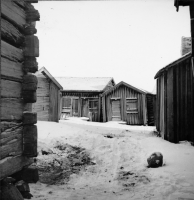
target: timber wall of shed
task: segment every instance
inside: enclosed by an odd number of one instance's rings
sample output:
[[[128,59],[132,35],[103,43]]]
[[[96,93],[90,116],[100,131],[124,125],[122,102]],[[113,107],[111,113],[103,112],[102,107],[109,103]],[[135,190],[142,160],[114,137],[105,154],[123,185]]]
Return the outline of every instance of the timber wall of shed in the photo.
[[[157,114],[156,127],[159,132],[160,132],[162,137],[168,141],[176,143],[180,141],[186,140],[194,142],[194,98],[194,79],[191,60],[191,56],[188,57],[164,71],[157,79],[157,101],[156,110]]]
[[[26,74],[26,68],[24,68],[24,61],[27,54],[25,48],[31,48],[29,44],[29,47],[25,42],[26,36],[24,28],[27,24],[31,26],[31,22],[26,20],[27,16],[26,11],[28,6],[32,5],[30,3],[26,3],[23,1],[12,1],[2,0],[1,3],[1,67],[0,72],[1,76],[0,87],[1,94],[0,97],[0,117],[1,121],[0,132],[0,180],[20,170],[25,166],[30,164],[34,161],[26,155],[25,157],[24,148],[24,143],[23,141],[25,132],[24,130],[28,125],[23,124],[23,118],[24,112],[30,107],[31,103],[24,101],[23,97],[23,79]],[[33,34],[31,34],[30,38],[34,38]]]
[[[121,86],[119,87],[107,94],[102,97],[102,102],[103,118],[103,122],[110,121],[112,120],[111,100],[111,98],[120,98],[121,106],[121,120],[122,120],[127,122],[127,124],[138,125],[146,125],[147,123],[147,112],[146,99],[146,95],[138,92],[132,89],[125,86]],[[126,111],[126,98],[137,98],[138,102],[138,114],[127,114]]]

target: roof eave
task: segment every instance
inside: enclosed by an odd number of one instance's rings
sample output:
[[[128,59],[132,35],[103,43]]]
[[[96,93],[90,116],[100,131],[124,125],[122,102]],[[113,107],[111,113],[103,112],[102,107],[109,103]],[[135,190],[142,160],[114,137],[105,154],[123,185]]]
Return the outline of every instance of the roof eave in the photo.
[[[191,52],[188,53],[176,60],[172,62],[158,71],[154,77],[154,79],[157,79],[164,71],[168,70],[168,69],[176,64],[179,64],[177,63],[184,61],[182,60],[186,59],[191,56]]]

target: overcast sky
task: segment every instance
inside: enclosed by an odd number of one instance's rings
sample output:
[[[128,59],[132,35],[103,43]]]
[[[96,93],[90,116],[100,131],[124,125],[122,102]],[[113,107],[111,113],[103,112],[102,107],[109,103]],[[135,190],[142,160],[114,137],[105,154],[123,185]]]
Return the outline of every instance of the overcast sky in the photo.
[[[40,45],[40,57],[38,58],[39,68],[43,66],[54,76],[68,76],[72,77],[76,76],[87,77],[113,77],[116,83],[124,81],[132,85],[149,91],[153,90],[155,83],[154,77],[158,70],[181,56],[181,36],[190,36],[190,19],[188,7],[180,7],[177,13],[174,4],[174,0],[129,0],[127,1],[40,1],[36,4],[33,4],[40,14],[40,21],[36,23],[37,33]]]

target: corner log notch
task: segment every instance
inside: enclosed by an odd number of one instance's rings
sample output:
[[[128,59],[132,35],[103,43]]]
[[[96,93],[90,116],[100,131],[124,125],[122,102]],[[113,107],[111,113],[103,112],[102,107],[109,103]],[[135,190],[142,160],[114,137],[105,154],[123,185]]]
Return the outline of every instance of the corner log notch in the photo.
[[[1,0],[1,34],[2,53],[1,55],[2,59],[0,73],[1,71],[1,78],[0,82],[3,87],[1,92],[0,119],[1,117],[0,138],[0,185],[2,184],[0,195],[3,199],[7,199],[11,200],[16,199],[23,199],[17,190],[15,183],[11,183],[1,184],[9,177],[16,173],[22,173],[22,179],[28,180],[28,182],[36,182],[38,179],[38,170],[30,165],[34,163],[33,157],[37,157],[37,128],[35,124],[37,123],[37,114],[32,111],[30,104],[36,101],[37,78],[31,73],[35,73],[38,69],[38,64],[35,58],[39,56],[39,42],[37,36],[33,35],[37,33],[35,26],[35,22],[39,20],[40,16],[37,10],[35,10],[31,3],[36,3],[39,1],[13,0],[14,1]],[[27,99],[25,96],[26,93]]]

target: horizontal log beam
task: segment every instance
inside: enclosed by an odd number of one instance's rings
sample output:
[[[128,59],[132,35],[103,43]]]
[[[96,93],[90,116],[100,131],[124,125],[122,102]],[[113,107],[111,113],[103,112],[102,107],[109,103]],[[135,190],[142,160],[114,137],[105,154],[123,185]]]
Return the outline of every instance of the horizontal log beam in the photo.
[[[12,61],[5,58],[1,57],[1,75],[4,76],[9,77],[11,81],[12,80],[20,80],[22,81],[24,73],[23,71],[23,67],[22,63]]]
[[[24,104],[22,99],[10,98],[1,98],[1,102],[0,106],[1,112],[1,120],[10,121],[16,120],[18,121],[22,120],[23,112],[23,110]]]
[[[37,114],[38,113],[34,112],[25,111],[23,114],[23,124],[26,125],[32,125],[37,123]]]
[[[12,174],[17,172],[21,170],[24,166],[27,166],[33,163],[34,162],[33,159],[28,158],[24,156],[16,156],[12,157],[8,157],[1,160],[0,161],[0,180],[1,180],[6,177],[12,175]]]
[[[32,35],[37,33],[37,30],[33,24],[29,24],[29,25],[25,27],[24,32],[25,35]]]
[[[21,98],[22,88],[22,83],[8,80],[1,79],[1,97],[12,98]]]
[[[26,72],[25,73],[31,72],[32,73],[36,73],[34,72],[38,71],[38,64],[35,57],[25,57],[24,64],[24,68],[22,69]]]
[[[36,76],[32,74],[28,74],[23,77],[23,82],[22,89],[24,90],[35,91],[37,88],[38,81]]]
[[[26,15],[24,10],[12,1],[4,0],[2,0],[1,3],[1,12],[2,16],[8,20],[16,26],[21,30],[23,30],[24,25],[25,27],[26,21]]]
[[[39,57],[39,41],[37,36],[32,35],[30,36],[26,36],[25,38],[25,42],[24,55],[26,56],[35,57]]]
[[[27,91],[23,90],[22,93],[23,99],[25,103],[35,103],[37,101],[36,92],[37,91]]]
[[[21,133],[19,134],[13,139],[12,139],[6,143],[4,143],[5,141],[5,139],[3,141],[1,146],[0,147],[0,159],[2,159],[9,156],[13,156],[22,155],[23,150],[22,145],[22,135]],[[6,139],[7,141],[9,138]]]
[[[25,38],[15,26],[14,26],[6,20],[5,21],[2,17],[1,22],[1,39],[6,41],[16,47],[20,47],[23,46],[25,39]]]
[[[27,166],[29,167],[25,167],[20,171],[12,175],[13,178],[17,180],[22,180],[26,182],[27,183],[35,183],[39,180],[38,169],[34,166]]]
[[[35,9],[33,5],[29,4],[27,6],[26,16],[26,20],[30,23],[35,21],[39,21],[40,19],[40,15],[38,11],[38,10]]]
[[[24,60],[23,52],[22,50],[11,45],[7,43],[2,40],[1,43],[1,56],[8,59],[12,61],[21,62]]]
[[[20,123],[14,122],[5,121],[1,121],[0,134],[1,139],[4,138],[8,137],[10,135],[8,134],[10,130],[13,130],[18,128],[22,126],[22,125],[21,121]]]
[[[37,150],[37,126],[35,125],[25,125],[23,131],[23,155],[30,157],[36,157],[38,153]]]

